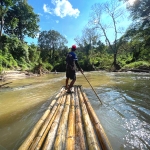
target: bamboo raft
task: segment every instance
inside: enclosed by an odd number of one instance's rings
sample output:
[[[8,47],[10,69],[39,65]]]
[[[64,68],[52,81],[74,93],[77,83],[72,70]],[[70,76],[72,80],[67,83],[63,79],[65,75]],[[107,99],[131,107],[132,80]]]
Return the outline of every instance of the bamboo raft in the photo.
[[[93,150],[113,150],[101,124],[90,103],[88,99],[81,86],[77,85],[73,87],[74,93],[70,94],[66,94],[64,86],[56,96],[54,100],[51,101],[51,103],[43,115],[25,140],[19,148],[19,150],[54,150],[52,149],[59,150],[88,150],[86,149]]]

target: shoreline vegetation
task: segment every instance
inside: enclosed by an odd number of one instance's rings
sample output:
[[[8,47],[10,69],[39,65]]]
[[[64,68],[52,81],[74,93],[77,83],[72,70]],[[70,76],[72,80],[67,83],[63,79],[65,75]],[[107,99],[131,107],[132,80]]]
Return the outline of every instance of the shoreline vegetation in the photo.
[[[111,1],[93,5],[92,9],[90,13],[90,17],[87,21],[89,26],[85,26],[82,31],[82,34],[73,38],[77,47],[76,53],[79,58],[79,64],[84,71],[94,71],[123,72],[143,72],[150,73],[150,40],[149,36],[150,26],[148,18],[150,9],[148,1],[140,1],[138,5],[134,5],[131,7],[126,7],[126,10],[122,7],[117,2],[115,6]],[[32,6],[29,5],[27,1],[19,1],[5,0],[0,3],[3,11],[0,16],[1,20],[0,39],[0,81],[5,82],[9,80],[20,79],[28,77],[33,77],[57,71],[60,72],[65,72],[65,62],[66,56],[70,50],[70,46],[67,46],[68,40],[67,38],[56,30],[51,29],[40,31],[39,28],[40,16],[34,12]],[[131,16],[131,24],[124,31],[122,26],[118,23],[123,19],[122,15],[117,15],[127,10]],[[37,44],[27,42],[25,37],[37,38]],[[103,15],[107,15],[110,21],[107,25]],[[111,28],[111,38],[109,35],[110,26]],[[141,10],[145,10],[144,14]],[[96,22],[92,23],[94,19]],[[137,9],[141,6],[141,9]],[[16,72],[12,71],[16,69]]]

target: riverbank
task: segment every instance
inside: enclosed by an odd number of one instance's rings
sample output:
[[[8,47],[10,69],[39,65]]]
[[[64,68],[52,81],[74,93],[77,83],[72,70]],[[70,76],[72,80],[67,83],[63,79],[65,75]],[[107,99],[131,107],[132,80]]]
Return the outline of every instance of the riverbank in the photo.
[[[3,72],[1,76],[0,75],[0,80],[5,81],[3,82],[10,80],[21,79],[25,78],[39,76],[36,74],[34,74],[30,72],[24,71],[17,71],[11,70],[13,71],[7,71]]]
[[[1,74],[0,77],[0,81],[4,82],[7,81],[18,79],[22,79],[32,77],[36,77],[41,75],[39,74],[35,74],[31,72],[25,71],[21,71],[9,70],[11,71],[6,71]],[[122,69],[116,72],[136,72],[140,73],[141,72],[150,73],[150,69],[148,68],[144,69],[146,68],[142,69],[144,68],[140,69],[142,68],[138,69]],[[58,72],[53,72],[56,73]]]
[[[28,72],[24,71],[6,71],[4,72],[0,75],[0,79],[1,83],[0,84],[0,88],[1,88],[9,87],[7,86],[13,82],[10,81],[18,79],[22,79],[27,78],[31,76]]]
[[[28,78],[32,78],[37,77],[42,75],[35,73],[34,73],[27,71],[20,71],[11,70],[3,72],[0,76],[0,88],[3,87],[8,87],[8,84],[12,83],[13,80],[23,79]],[[47,73],[42,73],[44,74],[48,73],[46,72]],[[53,72],[56,73],[58,72]]]
[[[13,80],[15,80],[27,78],[40,76],[38,74],[34,74],[30,72],[26,71],[20,71],[10,70],[12,71],[7,71],[3,72],[0,76],[0,80],[1,84],[0,82],[0,88],[4,88],[9,86],[8,85],[12,83]]]

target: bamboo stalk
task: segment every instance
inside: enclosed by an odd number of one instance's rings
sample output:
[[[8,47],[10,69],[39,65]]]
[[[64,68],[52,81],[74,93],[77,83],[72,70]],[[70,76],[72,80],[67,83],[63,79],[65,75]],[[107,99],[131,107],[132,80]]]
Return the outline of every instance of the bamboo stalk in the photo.
[[[65,88],[63,86],[60,91],[56,96],[56,98],[58,98],[64,94],[65,92]]]
[[[61,98],[59,98],[57,102],[55,104],[52,110],[51,111],[51,112],[43,124],[42,123],[41,129],[38,133],[37,136],[30,147],[30,150],[32,150],[36,148],[37,146],[38,148],[38,145],[43,135],[45,135],[44,139],[46,136],[47,135],[43,133],[46,131],[47,127],[49,128],[50,128],[50,126],[48,127],[49,124],[49,123],[54,115],[57,109],[58,108],[61,101]],[[43,138],[42,143],[44,140]],[[47,132],[48,134],[48,131]]]
[[[67,95],[65,106],[60,120],[58,129],[54,145],[54,149],[57,150],[64,150],[65,148],[66,141],[67,127],[68,119],[70,104],[70,95]]]
[[[30,150],[39,149],[40,149],[40,148],[42,145],[45,138],[47,134],[49,129],[50,129],[53,119],[54,121],[55,115],[57,112],[59,108],[62,98],[61,96],[57,101],[52,110],[51,111],[50,115],[49,115],[44,123],[41,128],[41,129],[38,134],[36,139],[34,141],[30,148]]]
[[[74,89],[74,94],[70,94],[66,96],[64,88],[63,87],[59,93],[51,103],[48,108],[38,122],[24,142],[20,147],[19,150],[38,150],[42,149],[47,150],[53,149],[57,150],[61,149],[72,150],[83,150],[87,149],[92,150],[98,150],[102,147],[102,150],[112,150],[112,148],[106,135],[100,123],[98,118],[95,113],[85,93],[81,90],[81,86],[74,86],[73,91]],[[65,102],[65,107],[64,105]]]
[[[71,98],[71,102],[69,114],[68,123],[68,130],[67,135],[66,146],[66,150],[75,150],[75,108],[74,95],[72,95]]]
[[[76,129],[75,134],[75,149],[78,150],[85,150],[86,148],[84,133],[82,123],[81,116],[81,112],[80,108],[79,101],[76,88],[75,89],[75,106],[76,104],[75,113],[75,118],[76,116],[75,121],[75,131]]]
[[[93,125],[95,128],[100,144],[103,150],[112,150],[111,144],[110,143],[102,126],[97,116],[90,103],[88,100],[88,99],[85,93],[83,91],[83,95],[86,106],[89,114],[93,123]]]
[[[52,124],[49,132],[43,147],[42,149],[47,150],[48,150],[52,149],[56,135],[56,133],[58,128],[59,122],[62,114],[63,108],[64,110],[64,105],[66,98],[66,96],[63,96],[62,102],[60,107],[55,118],[55,119]]]
[[[79,98],[81,106],[83,120],[86,134],[87,141],[89,150],[100,150],[100,146],[96,138],[97,138],[94,131],[93,126],[90,119],[87,109],[82,96],[81,91],[80,92],[78,88],[77,92],[78,91]]]
[[[41,128],[42,125],[47,117],[50,113],[50,112],[56,101],[55,99],[59,96],[60,96],[61,92],[62,94],[63,89],[62,87],[60,91],[56,96],[54,100],[53,100],[45,112],[38,122],[37,122],[35,126],[26,139],[23,143],[19,148],[19,150],[25,150],[30,148],[28,147],[32,147],[30,146],[36,138],[35,137]]]
[[[50,105],[48,111],[47,109],[41,118],[36,124],[35,126],[26,139],[23,143],[19,148],[19,150],[24,150],[28,149],[32,142],[39,130],[41,126],[49,114],[51,110],[51,109],[55,103],[56,101],[57,100],[53,100]]]
[[[43,136],[40,132],[41,137],[36,147],[36,150],[39,150],[41,148],[44,141],[48,133],[55,118],[59,109],[60,109],[60,105],[61,105],[63,99],[62,95],[64,95],[65,91],[64,87],[63,87],[58,95],[58,96],[55,97],[59,98],[57,102],[58,107],[55,107],[53,111],[51,112],[51,116],[49,116],[49,119],[50,121],[43,134]]]
[[[51,120],[51,119],[53,116],[56,110],[60,104],[61,100],[62,99],[59,99],[56,104],[53,108],[51,113],[48,117],[44,124],[43,124],[42,128],[38,134],[39,137],[41,137],[45,131],[48,125]]]
[[[101,104],[102,104],[102,102],[96,92],[91,84],[87,78],[84,74],[85,73],[82,73],[85,78],[91,87],[97,97]]]

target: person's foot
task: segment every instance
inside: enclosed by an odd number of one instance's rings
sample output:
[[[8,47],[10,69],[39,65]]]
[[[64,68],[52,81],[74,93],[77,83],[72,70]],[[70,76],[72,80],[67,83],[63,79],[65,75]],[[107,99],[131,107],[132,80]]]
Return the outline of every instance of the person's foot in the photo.
[[[69,84],[67,88],[65,85],[65,90],[68,90],[69,86]]]
[[[65,92],[69,94],[73,93],[73,91],[68,90],[70,91]]]

